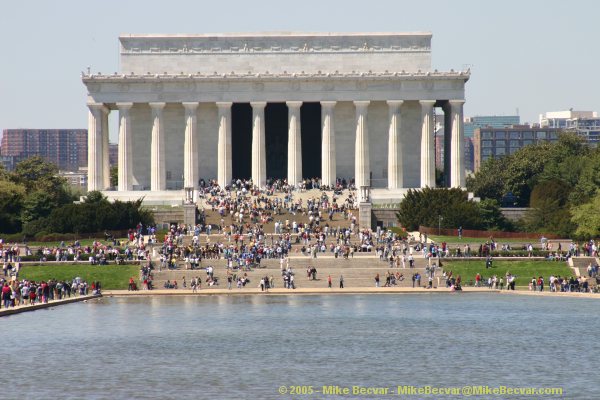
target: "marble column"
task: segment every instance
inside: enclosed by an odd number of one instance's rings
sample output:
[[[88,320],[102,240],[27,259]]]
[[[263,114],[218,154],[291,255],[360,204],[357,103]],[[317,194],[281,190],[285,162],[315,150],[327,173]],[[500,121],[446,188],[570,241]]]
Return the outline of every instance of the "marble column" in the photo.
[[[253,184],[260,188],[264,188],[266,185],[266,153],[264,113],[267,102],[251,102],[253,114],[252,147],[252,176]]]
[[[465,176],[464,147],[463,107],[465,100],[450,100],[452,128],[451,135],[451,140],[450,183],[451,187],[460,188],[466,188]]]
[[[232,138],[231,115],[232,102],[218,102],[216,103],[218,110],[218,183],[221,188],[224,188],[231,183],[232,177]]]
[[[89,109],[88,120],[88,191],[104,190],[104,165],[103,130],[107,127],[103,123],[104,110],[106,107],[100,103],[92,103],[87,105]]]
[[[164,129],[163,124],[163,110],[165,106],[165,102],[159,102],[157,103],[149,103],[152,110],[152,121],[153,119],[151,142],[151,191],[159,191],[166,190],[166,169]]]
[[[108,117],[110,113],[110,109],[106,107],[103,107],[102,110],[101,122],[102,126],[102,159],[103,181],[103,189],[107,189],[111,187],[110,178],[109,139],[109,130]]]
[[[389,126],[388,149],[388,189],[397,189],[403,187],[403,165],[402,150],[400,146],[401,114],[401,108],[403,101],[391,100],[387,102],[388,106]]]
[[[182,104],[185,109],[185,121],[184,144],[184,181],[183,185],[186,192],[186,201],[193,201],[193,191],[198,188],[198,152],[197,129],[197,112],[199,104],[198,102],[184,102]]]
[[[370,177],[369,139],[367,120],[367,112],[370,101],[354,101],[356,113],[356,117],[355,158],[355,184],[358,189],[371,186]]]
[[[336,184],[336,158],[335,137],[334,112],[336,101],[321,101],[321,115],[322,137],[322,155],[321,153],[322,162],[321,185],[332,187]]]
[[[435,157],[434,140],[433,136],[434,132],[433,121],[433,107],[436,101],[432,100],[420,100],[421,110],[422,131],[421,136],[421,178],[420,182],[422,188],[427,187],[435,187]]]
[[[301,132],[300,109],[302,102],[300,101],[288,101],[286,103],[288,107],[288,164],[287,168],[288,174],[288,184],[295,186],[299,185],[302,179],[302,160],[301,137]]]
[[[132,136],[130,110],[134,103],[117,103],[116,105],[119,111],[118,164],[118,191],[129,191],[133,189],[132,158]]]

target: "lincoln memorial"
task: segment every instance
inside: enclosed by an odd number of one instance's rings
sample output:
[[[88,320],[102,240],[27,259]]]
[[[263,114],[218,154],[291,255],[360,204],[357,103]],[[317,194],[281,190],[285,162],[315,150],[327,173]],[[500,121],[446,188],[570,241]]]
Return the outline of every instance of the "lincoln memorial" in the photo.
[[[89,111],[88,190],[102,190],[110,198],[180,203],[185,199],[193,201],[200,179],[216,179],[223,188],[234,179],[251,179],[254,185],[264,187],[268,179],[286,179],[289,184],[298,185],[304,178],[319,178],[322,185],[333,186],[337,179],[355,180],[356,188],[371,188],[358,195],[378,199],[399,200],[408,188],[435,187],[434,130],[437,106],[443,111],[445,186],[465,187],[463,140],[463,106],[469,71],[440,71],[431,69],[431,33],[263,33],[257,34],[173,35],[124,35],[120,37],[120,72],[109,74],[88,71],[81,77],[88,91],[87,100]],[[118,187],[110,188],[108,155],[109,113],[118,111]]]

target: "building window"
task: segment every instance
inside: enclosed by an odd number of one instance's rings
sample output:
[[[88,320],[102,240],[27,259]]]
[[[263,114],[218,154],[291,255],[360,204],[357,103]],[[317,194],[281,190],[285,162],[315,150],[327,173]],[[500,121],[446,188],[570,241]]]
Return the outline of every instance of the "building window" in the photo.
[[[482,136],[483,139],[492,139],[493,137],[493,132],[487,131],[486,132],[482,132],[481,136]]]
[[[533,144],[533,140],[523,140],[523,146],[525,146]]]
[[[482,140],[482,147],[491,147],[492,145],[492,141],[488,140],[484,140],[483,142]]]
[[[504,140],[497,140],[496,143],[496,148],[503,147],[507,146],[506,145],[506,141]]]
[[[500,148],[501,147],[497,147],[495,151],[496,155],[505,155],[506,153],[506,151],[504,147]]]
[[[504,131],[499,131],[495,132],[495,135],[496,139],[505,139],[506,137],[506,132]]]
[[[491,155],[492,153],[492,149],[490,148],[484,148],[486,149],[482,149],[482,153],[484,156],[487,155]]]
[[[536,134],[536,138],[539,139],[546,139],[547,135],[547,132],[545,131],[537,131]]]
[[[510,140],[510,147],[513,148],[517,148],[521,147],[519,140]]]
[[[558,134],[555,132],[551,132],[550,135],[550,139],[556,139],[558,138]]]
[[[510,138],[513,139],[520,139],[520,132],[511,132],[510,134]]]
[[[533,132],[529,131],[524,131],[522,134],[523,139],[533,139]]]

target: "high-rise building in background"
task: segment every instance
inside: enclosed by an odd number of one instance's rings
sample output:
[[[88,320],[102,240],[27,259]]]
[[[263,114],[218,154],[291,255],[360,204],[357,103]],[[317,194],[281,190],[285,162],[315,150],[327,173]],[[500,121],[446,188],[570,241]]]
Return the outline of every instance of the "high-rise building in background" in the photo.
[[[540,127],[558,128],[569,132],[573,132],[584,138],[590,145],[597,146],[600,139],[600,119],[597,112],[589,111],[577,111],[570,110],[566,111],[547,112],[540,115],[539,121]]]
[[[478,171],[484,161],[490,158],[497,158],[514,153],[523,147],[529,145],[542,142],[554,142],[558,140],[558,135],[562,130],[558,128],[541,128],[536,125],[532,126],[528,125],[518,125],[513,127],[497,128],[486,127],[475,129],[473,144],[474,144],[474,165],[475,171]]]
[[[490,115],[488,116],[475,116],[466,118],[464,124],[464,129],[465,137],[470,137],[471,139],[474,135],[475,128],[487,127],[498,128],[507,127],[520,124],[520,116],[516,115]]]
[[[18,162],[33,156],[40,156],[48,161],[56,164],[60,170],[71,171],[76,171],[81,167],[87,167],[87,146],[88,140],[87,129],[4,129],[0,145],[0,154],[3,158],[12,159],[11,162],[4,163],[5,165],[14,167]]]

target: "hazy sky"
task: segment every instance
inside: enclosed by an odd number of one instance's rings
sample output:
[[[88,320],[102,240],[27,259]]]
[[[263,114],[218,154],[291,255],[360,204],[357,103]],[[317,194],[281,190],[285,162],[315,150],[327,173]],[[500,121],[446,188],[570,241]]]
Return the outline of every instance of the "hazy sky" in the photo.
[[[433,67],[442,70],[471,68],[472,76],[466,87],[465,116],[514,114],[518,108],[523,121],[537,121],[539,113],[564,109],[600,111],[600,24],[596,21],[600,15],[600,1],[549,1],[505,0],[501,1],[437,0],[357,1],[353,0],[251,1],[113,0],[91,1],[1,0],[0,8],[0,128],[87,128],[86,92],[79,74],[89,65],[94,72],[111,73],[119,70],[118,35],[124,33],[203,33],[281,31],[322,32],[386,32],[429,31],[433,33],[432,51]]]

